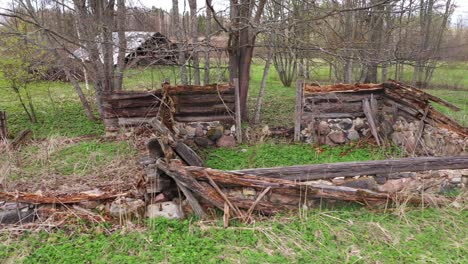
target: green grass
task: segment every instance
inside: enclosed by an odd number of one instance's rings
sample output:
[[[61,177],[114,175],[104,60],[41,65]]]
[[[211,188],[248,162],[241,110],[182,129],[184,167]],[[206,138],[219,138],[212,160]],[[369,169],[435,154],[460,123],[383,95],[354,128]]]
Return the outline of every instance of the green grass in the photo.
[[[364,208],[354,207],[338,208],[331,209],[315,209],[302,216],[281,216],[249,226],[243,226],[233,221],[231,228],[223,229],[221,222],[207,225],[197,221],[187,220],[179,222],[160,219],[153,221],[145,231],[117,231],[111,235],[104,233],[105,226],[97,226],[81,229],[77,226],[69,232],[57,231],[49,233],[45,232],[24,235],[15,240],[7,234],[0,235],[0,261],[19,263],[208,263],[284,263],[288,262],[311,263],[466,263],[468,254],[467,246],[468,228],[466,221],[468,214],[466,210],[460,211],[453,209],[438,209],[412,210],[399,217],[390,213],[376,213]]]
[[[385,148],[368,145],[361,146],[355,149],[353,145],[335,147],[323,146],[319,148],[313,146],[309,144],[286,144],[264,143],[251,146],[243,145],[232,148],[214,148],[206,150],[204,154],[205,158],[205,164],[207,167],[225,170],[236,170],[246,168],[272,167],[313,164],[340,162],[373,160],[386,159],[392,157],[398,157],[402,155],[401,151],[395,147]]]
[[[428,90],[426,91],[445,100],[457,106],[462,110],[456,112],[443,106],[433,103],[436,109],[458,121],[464,126],[468,126],[468,91],[460,90]]]

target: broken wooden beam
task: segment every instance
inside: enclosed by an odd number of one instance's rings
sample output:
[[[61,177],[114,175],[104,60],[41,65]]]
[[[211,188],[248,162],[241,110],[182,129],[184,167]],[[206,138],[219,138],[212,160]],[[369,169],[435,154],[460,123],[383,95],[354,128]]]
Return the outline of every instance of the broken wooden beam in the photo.
[[[93,191],[67,194],[39,194],[35,193],[15,192],[0,192],[0,201],[7,201],[24,203],[35,204],[70,204],[82,202],[87,201],[96,201],[101,200],[114,199],[118,197],[122,197],[130,194],[126,192],[105,192],[97,191],[91,190]]]
[[[453,156],[449,157],[428,157],[406,158],[387,160],[381,160],[357,162],[330,163],[326,164],[308,165],[270,168],[247,169],[231,171],[237,173],[250,174],[264,177],[279,178],[289,180],[303,181],[323,179],[329,179],[337,177],[343,177],[365,175],[385,174],[399,172],[411,172],[446,169],[468,169],[468,156]]]

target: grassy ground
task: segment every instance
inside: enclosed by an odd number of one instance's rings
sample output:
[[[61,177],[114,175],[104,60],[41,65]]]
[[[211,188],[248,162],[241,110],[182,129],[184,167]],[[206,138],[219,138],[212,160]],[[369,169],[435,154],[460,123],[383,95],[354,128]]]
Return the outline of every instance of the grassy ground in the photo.
[[[118,231],[107,235],[105,226],[85,227],[78,225],[68,232],[60,231],[49,233],[44,232],[23,235],[19,239],[7,233],[0,234],[0,262],[13,263],[196,263],[385,263],[466,263],[468,259],[468,227],[465,220],[468,216],[468,212],[451,209],[436,209],[414,210],[398,215],[390,212],[384,213],[371,212],[367,209],[347,206],[330,209],[315,209],[300,216],[280,216],[248,226],[244,226],[234,223],[229,229],[223,229],[221,222],[200,222],[189,219],[181,222],[159,219],[149,224],[147,229],[139,231]]]
[[[220,148],[212,149],[208,149],[205,154],[205,164],[207,167],[225,170],[236,170],[246,168],[255,168],[314,164],[353,161],[375,160],[399,157],[402,155],[398,148],[384,148],[368,145],[357,147],[353,145],[334,147],[322,146],[324,147],[316,147],[306,144],[286,144],[264,143],[255,145],[242,145],[232,149]]]

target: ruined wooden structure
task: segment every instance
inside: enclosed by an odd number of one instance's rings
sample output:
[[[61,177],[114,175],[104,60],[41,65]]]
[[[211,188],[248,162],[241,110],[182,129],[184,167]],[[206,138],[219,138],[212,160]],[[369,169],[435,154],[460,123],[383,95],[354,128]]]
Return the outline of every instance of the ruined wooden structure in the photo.
[[[320,144],[342,144],[362,138],[373,138],[378,145],[391,141],[403,147],[410,153],[420,152],[424,155],[454,155],[468,152],[468,128],[461,125],[448,116],[435,109],[431,103],[436,103],[444,106],[453,111],[460,111],[458,107],[442,99],[429,94],[419,89],[394,81],[388,81],[380,84],[342,84],[323,86],[308,84],[302,85],[302,93],[297,92],[296,108],[295,135],[296,140],[302,139]],[[445,139],[454,138],[451,142],[447,143]],[[433,138],[443,138],[435,143]],[[444,145],[451,145],[445,150]],[[426,132],[425,127],[430,127]]]
[[[234,86],[227,84],[215,84],[203,86],[187,85],[172,86],[166,83],[164,83],[161,89],[153,91],[122,91],[103,96],[104,108],[104,121],[107,130],[115,130],[120,127],[137,125],[147,123],[154,117],[159,117],[160,119],[186,123],[191,122],[204,122],[219,121],[234,122],[235,117],[235,103]]]

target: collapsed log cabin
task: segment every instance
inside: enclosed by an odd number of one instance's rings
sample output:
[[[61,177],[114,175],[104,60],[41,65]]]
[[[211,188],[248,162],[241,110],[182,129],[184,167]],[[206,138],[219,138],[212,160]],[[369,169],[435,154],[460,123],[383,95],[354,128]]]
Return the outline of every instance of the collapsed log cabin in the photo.
[[[387,142],[391,142],[402,147],[409,153],[415,155],[451,155],[466,154],[468,150],[468,128],[461,125],[432,106],[431,102],[439,104],[453,111],[460,111],[458,107],[444,100],[429,94],[419,89],[394,81],[389,81],[381,84],[342,84],[326,86],[319,86],[307,84],[303,85],[303,96],[297,101],[300,106],[296,112],[297,119],[296,126],[300,127],[297,137],[303,140],[320,144],[336,145],[371,137],[379,144]]]

